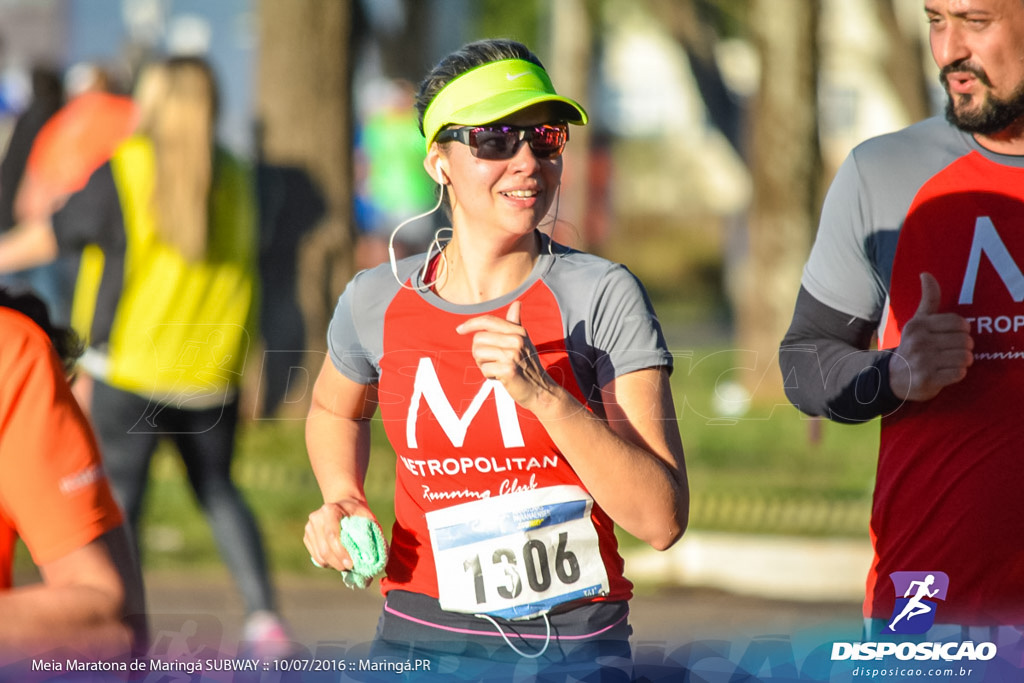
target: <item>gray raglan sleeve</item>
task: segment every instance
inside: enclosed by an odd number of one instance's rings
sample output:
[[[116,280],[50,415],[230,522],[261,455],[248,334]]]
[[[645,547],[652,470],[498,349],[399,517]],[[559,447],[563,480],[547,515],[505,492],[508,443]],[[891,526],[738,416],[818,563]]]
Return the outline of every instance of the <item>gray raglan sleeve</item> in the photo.
[[[873,218],[869,195],[865,190],[855,151],[849,155],[837,172],[824,201],[817,235],[804,271],[801,285],[817,300],[832,308],[865,320],[880,320],[886,296],[885,287],[870,259],[868,249]]]
[[[940,117],[933,117],[896,132],[873,138],[858,145],[840,167],[823,204],[819,228],[803,277],[793,319],[779,353],[787,396],[801,411],[843,422],[858,422],[895,411],[902,403],[891,392],[888,369],[893,352],[871,350],[870,343],[885,312],[892,267],[902,225],[921,187],[950,164],[972,151],[972,139]]]
[[[805,269],[791,324],[780,347],[779,361],[787,397],[801,412],[845,423],[862,422],[895,410],[901,402],[891,392],[888,369],[890,352],[872,351],[870,346],[885,304],[885,286],[870,259],[868,247],[872,218],[868,197],[855,153],[849,156],[839,170],[827,194],[815,243]]]
[[[673,359],[668,349],[661,327],[645,290],[640,282],[625,266],[615,264],[603,275],[597,284],[590,314],[592,325],[592,344],[595,350],[595,371],[597,387],[602,387],[617,377],[637,370],[654,367],[667,367],[671,372]]]
[[[360,384],[369,384],[378,380],[378,371],[373,352],[363,342],[356,319],[356,303],[360,298],[359,293],[363,290],[365,272],[357,274],[348,284],[339,299],[329,325],[327,338],[328,352],[334,367],[346,377]]]

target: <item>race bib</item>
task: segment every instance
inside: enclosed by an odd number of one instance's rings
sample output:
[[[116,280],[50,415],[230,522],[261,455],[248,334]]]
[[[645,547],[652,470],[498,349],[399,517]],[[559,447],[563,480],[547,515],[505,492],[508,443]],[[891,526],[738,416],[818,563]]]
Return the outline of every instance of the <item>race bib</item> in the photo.
[[[426,518],[435,560],[441,607],[448,611],[473,614],[487,614],[508,619],[527,618],[539,615],[561,603],[608,593],[608,578],[600,553],[597,532],[591,520],[592,498],[577,485],[559,485],[483,499],[427,513]]]

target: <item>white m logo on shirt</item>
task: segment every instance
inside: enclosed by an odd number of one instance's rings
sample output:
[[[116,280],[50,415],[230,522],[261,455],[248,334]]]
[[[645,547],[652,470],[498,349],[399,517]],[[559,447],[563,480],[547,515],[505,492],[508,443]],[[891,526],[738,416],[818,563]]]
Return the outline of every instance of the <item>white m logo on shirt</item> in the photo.
[[[967,268],[959,298],[959,304],[973,304],[975,288],[982,254],[985,254],[1007,288],[1015,303],[1024,300],[1024,276],[997,232],[990,217],[977,217]]]
[[[407,418],[406,431],[408,447],[417,449],[416,426],[421,399],[425,399],[428,406],[454,446],[462,447],[468,427],[480,409],[487,396],[493,391],[503,443],[506,448],[523,447],[524,442],[514,400],[497,380],[485,380],[462,417],[457,416],[441,385],[434,367],[429,358],[420,358],[414,381],[414,390],[410,401]]]

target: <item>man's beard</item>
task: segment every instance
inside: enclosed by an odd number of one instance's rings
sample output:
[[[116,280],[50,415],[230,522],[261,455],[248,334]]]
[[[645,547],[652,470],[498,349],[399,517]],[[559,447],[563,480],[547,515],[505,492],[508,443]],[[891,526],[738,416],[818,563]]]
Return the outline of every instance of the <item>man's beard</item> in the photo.
[[[964,64],[956,64],[945,67],[940,75],[940,80],[947,93],[946,120],[966,132],[984,135],[991,135],[1001,132],[1019,121],[1024,121],[1024,82],[1006,99],[999,99],[989,93],[988,97],[973,95],[957,95],[950,92],[947,74],[953,72],[967,72],[972,74],[984,85],[991,87],[991,82],[983,71]],[[979,98],[979,104],[976,108],[958,111],[955,103],[957,99],[970,104],[975,98]]]

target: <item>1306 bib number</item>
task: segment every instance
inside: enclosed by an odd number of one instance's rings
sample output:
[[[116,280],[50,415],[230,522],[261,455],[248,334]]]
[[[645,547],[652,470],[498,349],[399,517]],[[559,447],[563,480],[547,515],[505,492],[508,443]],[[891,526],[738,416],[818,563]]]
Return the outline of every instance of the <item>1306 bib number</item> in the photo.
[[[518,555],[523,558],[523,566],[530,589],[538,593],[546,591],[553,585],[547,545],[535,539],[526,542]],[[522,592],[522,580],[517,567],[517,554],[509,549],[498,549],[492,553],[492,564],[503,568],[507,580],[504,585],[497,586],[496,590],[499,596],[507,600],[517,599]],[[558,535],[558,544],[553,559],[555,575],[562,584],[569,585],[576,583],[581,577],[579,562],[574,552],[566,550],[568,534],[564,532]],[[473,576],[477,604],[486,604],[486,592],[483,569],[480,556],[476,556],[464,562],[464,569]]]
[[[486,613],[509,618],[522,618],[539,614],[562,602],[597,595],[608,590],[607,574],[601,559],[596,531],[590,518],[592,499],[577,486],[557,486],[468,503],[427,514],[437,571],[441,606],[446,610],[470,613]]]

